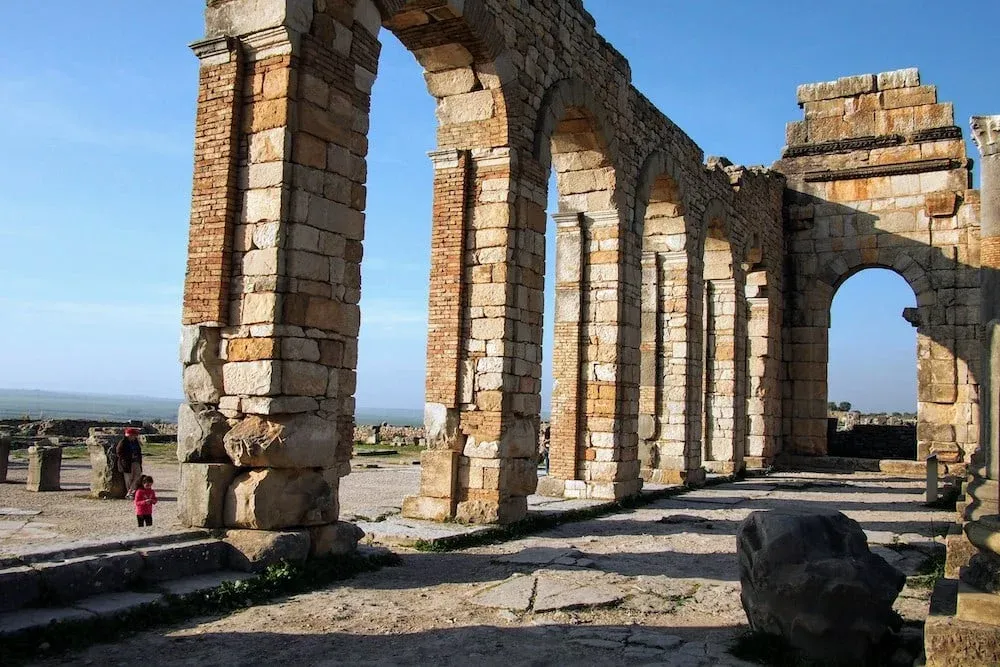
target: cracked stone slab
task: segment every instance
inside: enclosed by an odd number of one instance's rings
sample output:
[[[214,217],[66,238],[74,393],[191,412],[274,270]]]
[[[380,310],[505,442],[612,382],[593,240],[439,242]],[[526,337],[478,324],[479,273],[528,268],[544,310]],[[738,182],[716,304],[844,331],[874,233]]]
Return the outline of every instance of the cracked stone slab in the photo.
[[[517,576],[490,588],[472,598],[472,603],[478,606],[494,608],[499,608],[518,611],[526,611],[530,608],[536,585],[536,576]]]
[[[650,630],[639,630],[633,632],[627,639],[627,644],[663,650],[674,649],[684,642],[681,638],[674,635],[658,633]]]
[[[622,591],[610,585],[602,584],[581,585],[562,578],[539,577],[537,582],[533,609],[536,613],[585,607],[605,606],[615,604],[623,600],[626,596]]]
[[[528,547],[515,554],[497,557],[493,561],[503,563],[519,565],[534,565],[541,566],[556,565],[570,567],[591,568],[596,567],[595,561],[576,549],[572,549],[549,547]]]

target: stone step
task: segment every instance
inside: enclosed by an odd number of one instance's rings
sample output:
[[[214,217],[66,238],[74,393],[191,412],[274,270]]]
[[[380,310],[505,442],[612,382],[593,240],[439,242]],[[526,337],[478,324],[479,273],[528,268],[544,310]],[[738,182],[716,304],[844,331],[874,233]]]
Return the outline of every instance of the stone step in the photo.
[[[1000,626],[962,620],[956,616],[959,594],[959,581],[945,578],[938,581],[931,597],[929,613],[924,628],[926,667],[955,667],[961,665],[1000,665]]]
[[[247,580],[255,576],[251,574],[225,570],[221,570],[208,574],[201,574],[163,582],[147,590],[139,591],[123,591],[86,597],[61,606],[24,608],[0,614],[0,636],[11,635],[65,621],[91,620],[101,617],[111,617],[150,605],[162,605],[168,596],[184,597],[214,589],[226,582]]]
[[[1000,626],[1000,594],[985,592],[974,587],[964,582],[960,582],[957,597],[957,617],[962,620],[996,626]]]
[[[151,540],[135,540],[105,544],[105,550],[94,551],[95,545],[53,552],[47,560],[39,553],[0,570],[0,612],[10,612],[24,607],[44,605],[68,605],[79,599],[126,591],[140,583],[156,583],[211,573],[223,569],[227,554],[227,547],[222,541],[206,537],[203,531],[168,536],[159,536]]]

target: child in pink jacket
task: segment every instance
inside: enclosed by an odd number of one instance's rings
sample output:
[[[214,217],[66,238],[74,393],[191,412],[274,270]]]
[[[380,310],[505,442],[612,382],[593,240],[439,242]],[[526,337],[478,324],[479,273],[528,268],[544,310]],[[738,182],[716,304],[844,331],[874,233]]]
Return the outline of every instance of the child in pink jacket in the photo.
[[[147,475],[143,475],[140,479],[139,486],[135,491],[134,502],[138,525],[139,527],[148,526],[152,526],[152,516],[153,506],[158,502],[155,491],[152,488],[153,478]]]

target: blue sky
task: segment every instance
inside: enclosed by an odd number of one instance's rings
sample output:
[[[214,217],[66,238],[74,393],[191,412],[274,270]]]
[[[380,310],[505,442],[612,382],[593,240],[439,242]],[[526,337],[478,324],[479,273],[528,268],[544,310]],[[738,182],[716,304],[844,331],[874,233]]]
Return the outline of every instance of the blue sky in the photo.
[[[6,4],[0,34],[5,53],[0,62],[0,357],[0,387],[177,397],[181,394],[176,349],[186,245],[197,61],[185,45],[201,36],[203,0],[138,3],[127,0],[48,0],[42,4],[20,0]],[[1000,113],[1000,90],[992,83],[992,25],[972,2],[949,2],[946,14],[964,23],[942,27],[942,5],[928,1],[900,0],[822,2],[756,1],[584,0],[604,36],[631,60],[634,84],[701,145],[707,155],[725,155],[739,164],[769,164],[779,157],[786,122],[801,118],[794,97],[797,84],[918,65],[925,83],[937,84],[941,99],[956,102],[956,119],[964,128],[971,113]],[[386,32],[373,108],[358,405],[376,407],[418,407],[422,404],[432,171],[425,153],[434,148],[434,108],[413,58]],[[898,313],[915,300],[903,280],[886,272],[866,271],[846,282],[835,299],[831,335],[831,400],[847,400],[865,409],[908,410],[915,406],[915,337]]]

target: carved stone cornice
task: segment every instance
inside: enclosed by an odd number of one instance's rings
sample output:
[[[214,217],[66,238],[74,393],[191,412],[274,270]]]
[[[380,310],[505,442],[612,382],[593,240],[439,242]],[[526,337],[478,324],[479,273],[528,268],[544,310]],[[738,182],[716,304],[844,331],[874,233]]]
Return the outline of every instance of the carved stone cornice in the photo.
[[[828,141],[819,143],[788,146],[783,153],[783,158],[793,158],[878,149],[897,146],[909,143],[919,143],[962,138],[962,130],[955,125],[918,131],[908,137],[901,135],[868,136]]]
[[[896,164],[877,165],[838,170],[823,170],[804,173],[803,177],[806,182],[822,182],[880,177],[923,173],[935,171],[945,171],[968,167],[968,161],[964,159],[948,158],[939,159],[922,160]]]
[[[209,66],[225,64],[231,62],[238,44],[237,40],[232,37],[218,37],[208,38],[191,43],[189,46],[198,58],[203,66]]]

